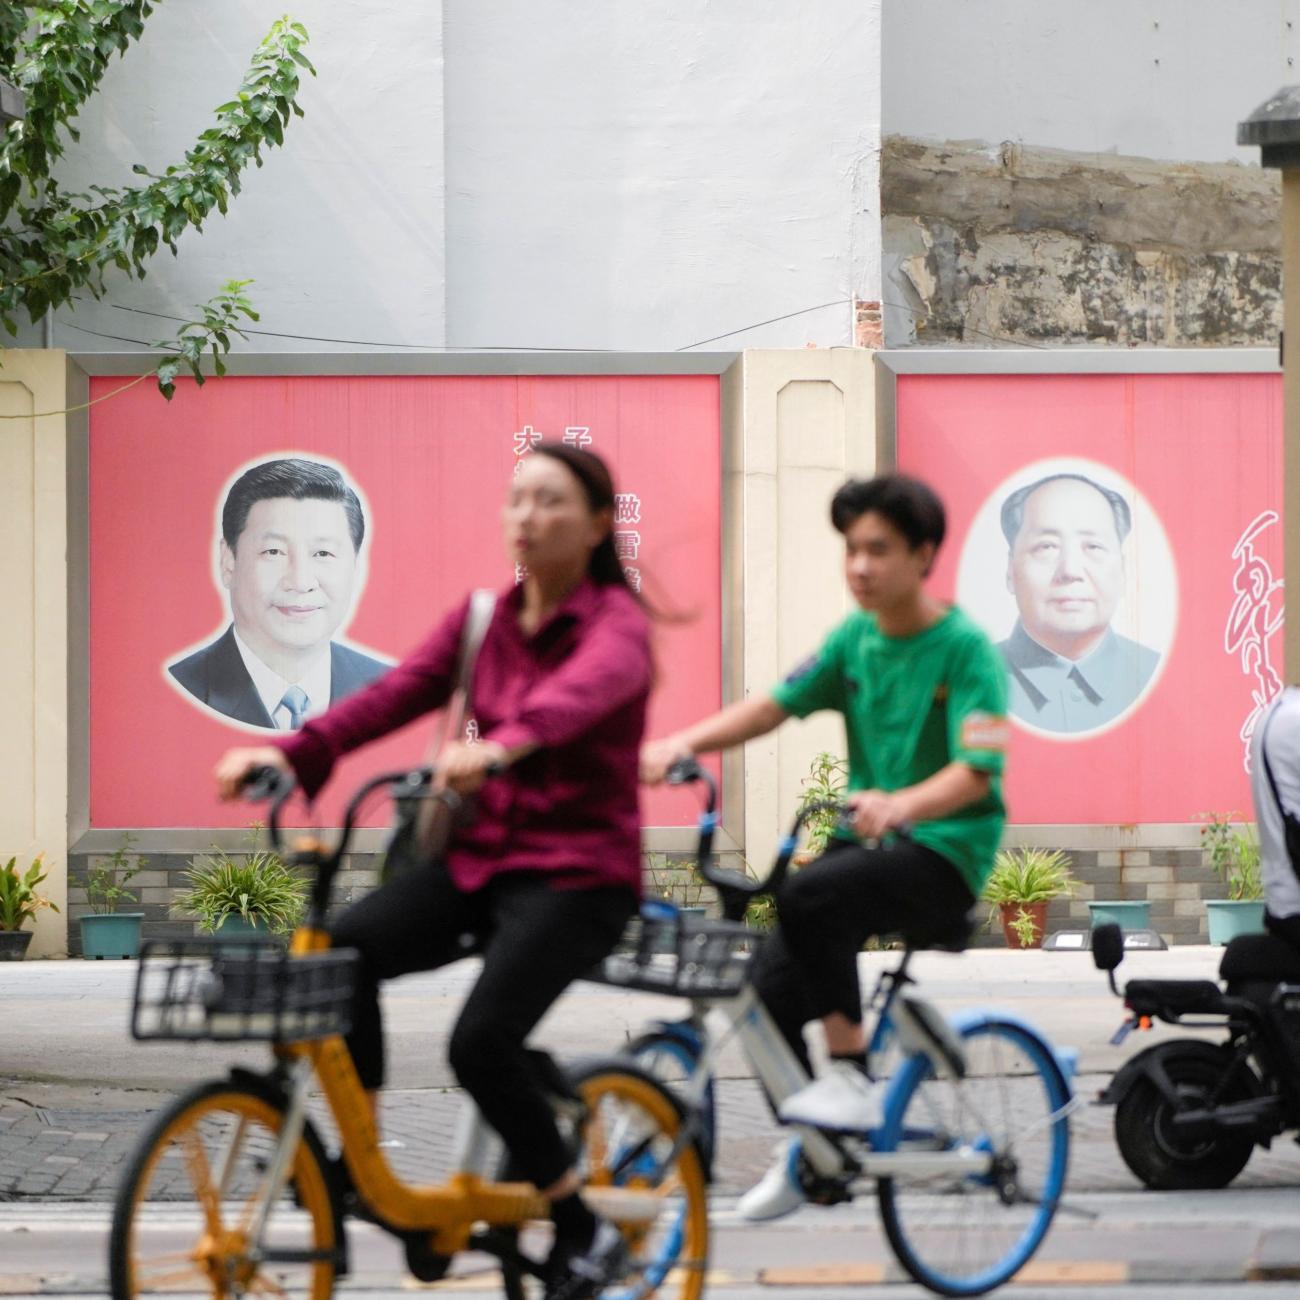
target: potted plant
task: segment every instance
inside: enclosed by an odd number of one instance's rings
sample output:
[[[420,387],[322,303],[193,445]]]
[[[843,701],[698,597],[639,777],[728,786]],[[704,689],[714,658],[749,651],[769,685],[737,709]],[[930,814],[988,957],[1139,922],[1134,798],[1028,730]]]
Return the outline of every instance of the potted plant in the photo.
[[[147,863],[147,859],[138,856],[132,861],[129,852],[135,837],[124,831],[121,842],[111,855],[87,872],[85,886],[91,913],[80,918],[82,954],[85,959],[132,958],[139,954],[143,912],[126,912],[117,910],[120,902],[137,902],[137,896],[124,887]]]
[[[1000,920],[1007,946],[1014,948],[1040,948],[1044,937],[1047,907],[1053,898],[1074,893],[1075,883],[1069,872],[1070,858],[1063,851],[1028,847],[1001,849],[995,856],[994,867],[981,897],[991,905],[990,924],[996,919]]]
[[[665,855],[650,854],[647,858],[647,868],[650,876],[653,896],[674,904],[684,914],[705,915],[708,909],[703,897],[706,883],[700,875],[695,861],[673,861]]]
[[[231,854],[215,845],[211,853],[192,860],[186,874],[188,886],[172,904],[171,914],[196,918],[200,930],[226,938],[241,938],[253,934],[286,934],[297,924],[306,903],[307,885],[275,853],[254,847],[259,827],[252,828],[253,847],[245,854]]]
[[[1227,886],[1227,899],[1206,899],[1209,941],[1213,945],[1224,945],[1237,935],[1264,932],[1264,906],[1259,844],[1253,827],[1239,818],[1237,813],[1220,814],[1200,814],[1202,848],[1212,867]]]
[[[800,810],[815,802],[840,802],[845,798],[848,774],[846,761],[828,752],[820,752],[813,758],[808,775],[801,782]],[[839,812],[828,808],[814,811],[804,824],[804,848],[795,854],[791,864],[795,867],[806,865],[824,852],[840,820]]]
[[[47,877],[42,855],[38,854],[25,872],[18,868],[16,855],[0,868],[0,960],[14,961],[23,959],[34,933],[22,928],[41,908],[48,907],[57,913],[58,907],[36,890]]]

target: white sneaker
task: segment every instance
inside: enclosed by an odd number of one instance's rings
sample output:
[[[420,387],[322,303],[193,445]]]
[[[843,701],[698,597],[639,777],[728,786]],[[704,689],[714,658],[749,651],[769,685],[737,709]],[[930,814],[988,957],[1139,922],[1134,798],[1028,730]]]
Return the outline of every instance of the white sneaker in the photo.
[[[883,1120],[881,1097],[883,1090],[880,1084],[869,1079],[857,1066],[845,1061],[833,1061],[821,1076],[782,1103],[777,1111],[782,1123],[798,1124],[839,1133],[865,1133],[880,1126]]]
[[[782,1139],[774,1149],[774,1161],[760,1181],[739,1199],[736,1210],[742,1219],[755,1222],[780,1218],[792,1212],[805,1203],[806,1197],[798,1177],[801,1144],[798,1138]]]

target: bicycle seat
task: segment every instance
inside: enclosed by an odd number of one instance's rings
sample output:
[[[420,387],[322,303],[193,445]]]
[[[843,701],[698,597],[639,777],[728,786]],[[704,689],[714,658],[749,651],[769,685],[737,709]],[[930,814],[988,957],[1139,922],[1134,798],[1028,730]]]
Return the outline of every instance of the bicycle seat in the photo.
[[[1238,936],[1229,942],[1222,957],[1219,973],[1221,979],[1230,984],[1250,982],[1300,982],[1300,951],[1277,936],[1267,933]]]
[[[917,927],[901,932],[906,948],[910,951],[933,950],[959,954],[967,948],[978,923],[977,909],[973,909],[954,922],[950,921]]]
[[[1206,980],[1133,980],[1126,985],[1124,995],[1126,1004],[1139,1015],[1154,1015],[1163,1018],[1174,1018],[1185,1013],[1228,1013],[1232,1007],[1225,1005],[1223,992],[1215,982]]]

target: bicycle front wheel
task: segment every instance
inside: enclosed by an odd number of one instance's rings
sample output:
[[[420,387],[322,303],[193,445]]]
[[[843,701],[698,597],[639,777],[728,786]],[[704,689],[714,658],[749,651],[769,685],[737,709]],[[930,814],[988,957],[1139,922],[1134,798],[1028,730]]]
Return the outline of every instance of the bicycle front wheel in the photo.
[[[624,1279],[602,1292],[601,1300],[640,1300],[657,1292],[683,1300],[698,1300],[703,1293],[709,1248],[707,1188],[702,1159],[695,1143],[678,1144],[677,1137],[683,1120],[680,1102],[650,1075],[623,1061],[598,1062],[573,1071],[571,1078],[585,1105],[586,1116],[580,1140],[579,1171],[583,1179],[585,1199],[599,1212],[620,1225],[629,1248],[630,1264]]]
[[[329,1300],[334,1285],[338,1242],[323,1153],[310,1130],[305,1131],[291,1162],[287,1183],[273,1202],[259,1241],[255,1241],[258,1214],[267,1197],[268,1172],[284,1118],[274,1090],[230,1080],[203,1084],[181,1096],[158,1117],[142,1137],[118,1190],[111,1229],[109,1271],[113,1300],[124,1300],[164,1292],[230,1297],[248,1294],[302,1294],[313,1300]]]
[[[1006,1282],[1026,1263],[1043,1240],[1059,1203],[1068,1164],[1070,1090],[1050,1049],[1037,1035],[1014,1023],[979,1019],[960,1031],[968,1063],[964,1078],[936,1078],[927,1057],[913,1056],[902,1065],[879,1148],[902,1154],[971,1153],[993,1157],[990,1169],[976,1173],[953,1164],[878,1179],[879,1203],[886,1234],[900,1262],[917,1282],[944,1296],[977,1296]]]
[[[658,1028],[632,1040],[622,1051],[677,1095],[681,1095],[691,1081],[699,1065],[700,1049],[699,1043],[679,1034]],[[699,1143],[706,1166],[711,1166],[716,1143],[716,1092],[714,1080],[710,1077],[703,1090],[699,1128]]]

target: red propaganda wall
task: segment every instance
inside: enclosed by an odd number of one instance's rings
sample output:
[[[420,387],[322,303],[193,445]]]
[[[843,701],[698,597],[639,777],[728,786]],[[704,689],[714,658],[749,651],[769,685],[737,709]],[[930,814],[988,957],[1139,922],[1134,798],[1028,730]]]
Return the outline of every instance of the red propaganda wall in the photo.
[[[966,376],[904,375],[897,378],[898,467],[934,483],[948,505],[950,532],[934,576],[938,593],[957,600],[1002,647],[1012,672],[1014,733],[1006,784],[1011,822],[1023,824],[1113,824],[1193,821],[1203,811],[1250,810],[1246,745],[1261,706],[1281,685],[1282,400],[1280,375],[1206,375]],[[1059,649],[1052,628],[1109,624],[1110,643],[1090,661],[1043,655],[1040,638]],[[1058,475],[1052,486],[1024,496],[1013,548],[1003,526],[1003,505],[1020,489]]]
[[[715,376],[585,377],[419,377],[228,377],[199,388],[182,382],[170,405],[144,384],[92,408],[90,431],[90,807],[95,827],[208,827],[247,824],[250,808],[218,804],[210,772],[223,749],[273,734],[237,717],[236,691],[226,690],[213,708],[175,678],[168,667],[219,642],[232,620],[220,568],[220,508],[230,484],[248,467],[280,457],[302,457],[336,467],[357,491],[367,528],[350,583],[340,583],[334,640],[354,665],[399,659],[419,642],[443,613],[475,586],[507,586],[514,574],[501,539],[499,514],[516,463],[542,435],[590,447],[611,462],[620,494],[616,539],[630,576],[650,599],[687,618],[656,625],[661,681],[652,705],[652,735],[676,728],[721,703],[719,382]],[[328,823],[344,794],[370,773],[419,761],[433,730],[427,717],[340,764],[316,816]],[[680,823],[685,810],[680,796],[658,791],[645,800],[646,825]],[[121,386],[119,377],[92,380],[92,399]]]

